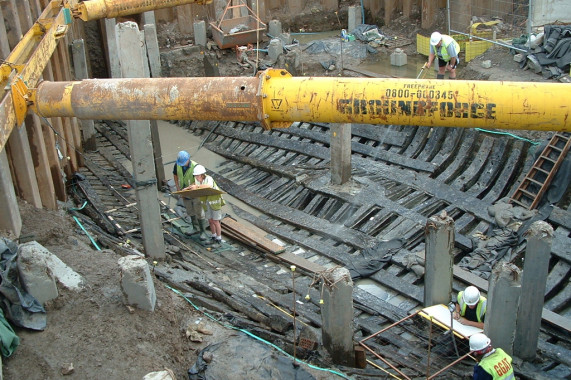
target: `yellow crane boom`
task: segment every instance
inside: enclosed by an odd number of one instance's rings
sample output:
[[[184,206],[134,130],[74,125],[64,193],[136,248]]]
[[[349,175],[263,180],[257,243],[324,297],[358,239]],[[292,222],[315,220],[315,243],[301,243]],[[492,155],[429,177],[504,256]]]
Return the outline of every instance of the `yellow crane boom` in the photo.
[[[76,117],[84,119],[112,119],[213,120],[260,121],[266,129],[287,127],[293,122],[317,122],[413,125],[444,127],[488,128],[571,131],[569,116],[571,107],[566,98],[569,88],[566,84],[554,83],[399,79],[312,77],[293,77],[285,70],[269,69],[254,77],[97,79],[69,82],[44,82],[30,92],[30,99],[36,112],[43,117]]]

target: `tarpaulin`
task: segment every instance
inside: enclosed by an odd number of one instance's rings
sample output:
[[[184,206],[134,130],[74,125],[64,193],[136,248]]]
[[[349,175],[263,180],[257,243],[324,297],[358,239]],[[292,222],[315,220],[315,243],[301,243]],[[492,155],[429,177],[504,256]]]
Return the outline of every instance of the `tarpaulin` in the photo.
[[[0,238],[0,277],[1,281],[0,286],[0,296],[1,306],[8,320],[15,325],[18,326],[35,330],[45,330],[47,319],[45,310],[41,304],[31,295],[25,291],[21,285],[17,263],[18,245],[9,239]]]

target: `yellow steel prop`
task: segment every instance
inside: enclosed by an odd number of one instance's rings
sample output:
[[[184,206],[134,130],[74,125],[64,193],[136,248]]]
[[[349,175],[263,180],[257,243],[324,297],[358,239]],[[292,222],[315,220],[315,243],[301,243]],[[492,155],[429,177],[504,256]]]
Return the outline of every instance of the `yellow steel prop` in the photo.
[[[264,111],[269,122],[300,121],[341,122],[376,124],[415,125],[445,127],[484,127],[489,128],[569,131],[571,104],[566,100],[570,90],[570,85],[559,83],[511,82],[444,80],[342,78],[312,77],[291,77],[286,71],[274,70],[264,76]]]
[[[227,78],[156,78],[94,79],[72,82],[42,82],[32,94],[32,101],[38,114],[45,117],[61,116],[76,117],[84,119],[153,120],[242,120],[254,121],[260,119],[261,104],[257,96],[259,80],[253,77],[231,77]]]
[[[259,77],[124,79],[97,79],[78,82],[43,82],[33,93],[32,101],[37,112],[44,117],[66,116],[87,119],[115,119],[210,120],[261,121],[266,129],[289,126],[293,122],[316,122],[415,125],[443,127],[482,127],[489,128],[570,131],[569,115],[571,106],[567,100],[569,85],[557,83],[466,81],[399,79],[338,78],[318,77],[293,77],[284,70],[271,69],[260,73]]]
[[[85,21],[95,20],[105,18],[112,18],[136,14],[158,9],[194,3],[199,4],[209,4],[213,0],[90,0],[78,4],[72,11],[74,17],[79,18]]]

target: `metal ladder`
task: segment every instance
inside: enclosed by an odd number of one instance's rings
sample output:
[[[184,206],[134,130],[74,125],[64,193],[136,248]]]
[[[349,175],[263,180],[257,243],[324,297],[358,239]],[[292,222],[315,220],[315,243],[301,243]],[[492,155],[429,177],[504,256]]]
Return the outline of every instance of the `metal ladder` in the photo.
[[[559,167],[565,158],[571,146],[571,139],[568,133],[564,133],[557,132],[553,136],[509,200],[510,202],[531,210],[537,206],[549,186]]]

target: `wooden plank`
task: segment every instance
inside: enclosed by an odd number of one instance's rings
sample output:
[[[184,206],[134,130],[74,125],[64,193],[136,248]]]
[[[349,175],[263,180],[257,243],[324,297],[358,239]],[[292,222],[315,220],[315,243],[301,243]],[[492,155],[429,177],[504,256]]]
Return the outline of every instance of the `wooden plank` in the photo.
[[[434,0],[422,0],[421,23],[421,29],[431,29],[434,25],[436,21],[437,7]]]
[[[369,278],[374,280],[387,287],[401,294],[405,294],[407,296],[420,303],[424,302],[424,291],[422,287],[408,283],[405,283],[397,276],[384,269],[382,269],[370,276]]]
[[[81,133],[78,120],[76,117],[67,118],[70,126],[70,135],[72,143],[70,155],[71,160],[72,170],[74,172],[78,171],[79,166],[83,166],[83,150],[81,138]],[[69,33],[63,39],[58,45],[58,49],[63,66],[64,80],[69,81],[73,80],[71,73],[70,50],[68,47],[71,46]]]
[[[351,123],[351,131],[352,135],[362,137],[373,140],[376,140],[383,144],[394,145],[400,147],[404,147],[408,136],[408,131],[398,131],[390,126],[385,127],[376,125]]]
[[[31,9],[29,1],[17,1],[16,4],[18,10],[18,14],[20,18],[20,24],[23,31],[27,31],[33,26],[34,22],[33,17],[32,19]]]
[[[26,127],[23,126],[13,130],[9,138],[5,147],[8,154],[13,172],[13,179],[16,191],[20,197],[37,208],[42,208],[42,202],[37,181],[35,175],[33,162],[31,159],[31,150],[29,144]]]
[[[497,160],[490,159],[491,152],[494,145],[495,139],[485,136],[483,140],[479,145],[478,149],[475,155],[471,157],[471,161],[462,171],[461,175],[456,177],[453,182],[450,183],[451,187],[464,191],[471,189],[473,184],[476,183],[480,175],[486,167],[481,163],[492,162],[497,163]],[[476,197],[478,194],[474,194]]]
[[[418,156],[413,156],[419,159],[425,161],[429,161],[437,155],[449,132],[448,129],[450,128],[432,128],[427,137],[426,143],[424,147]]]
[[[405,18],[409,18],[411,14],[412,10],[412,0],[403,0],[402,3],[402,9],[403,15]]]
[[[10,43],[9,42],[8,35],[6,31],[7,27],[4,21],[4,12],[1,6],[0,9],[0,52],[2,55],[2,57],[8,57],[11,51]]]
[[[72,142],[72,137],[70,131],[71,126],[66,122],[66,118],[57,117],[54,126],[57,132],[60,153],[65,157],[69,156],[71,148],[67,146]],[[57,46],[51,58],[53,77],[54,81],[65,81],[61,63],[58,54]],[[68,178],[71,178],[73,173],[67,159],[65,159],[60,161],[62,167]]]
[[[435,171],[435,166],[430,163],[410,158],[375,147],[354,141],[351,141],[351,148],[353,153],[359,153],[389,162],[393,164],[403,166],[415,170],[423,171],[431,173]],[[355,132],[352,125],[352,135],[380,141],[387,144],[393,144],[402,146],[406,137],[405,135],[388,134],[386,139],[381,135],[387,131],[376,126],[357,124]],[[290,127],[282,132],[284,133],[309,139],[328,145],[330,144],[330,134],[306,129]],[[300,144],[309,144],[302,141]],[[367,130],[374,131],[366,133]]]
[[[463,137],[466,132],[466,128],[438,128],[441,129],[446,130],[446,136],[443,141],[442,145],[436,155],[432,158],[431,162],[438,167],[443,166],[447,166],[448,164],[453,158],[456,153],[456,151],[463,140]]]
[[[569,236],[570,231],[566,228],[561,226],[556,228],[554,232],[554,236],[552,242],[552,246],[551,250],[553,254],[560,258],[564,260],[569,264],[571,264],[571,239]]]
[[[256,246],[261,247],[269,252],[276,253],[276,254],[284,251],[285,248],[260,235],[259,233],[252,229],[228,217],[225,217],[221,222],[223,227],[230,229],[244,236],[248,239],[256,243]]]
[[[481,170],[477,180],[466,192],[476,197],[483,193],[487,193],[489,189],[495,186],[500,172],[502,171],[505,165],[500,163],[504,163],[503,155],[507,151],[513,153],[513,150],[508,149],[508,142],[504,139],[494,139],[492,149],[489,156]],[[511,154],[510,157],[506,158],[507,160],[511,159]],[[514,168],[514,166],[510,166],[510,168]]]
[[[230,229],[226,228],[225,228],[223,232],[225,235],[251,247],[263,249],[262,247],[258,247],[258,246],[255,240],[249,239],[243,235],[240,234]]]
[[[556,291],[556,290],[567,276],[571,268],[571,265],[570,265],[564,261],[560,260],[553,267],[549,272],[547,278],[545,288],[545,296],[554,295],[549,293]],[[549,309],[554,309],[550,307]]]
[[[193,18],[192,9],[190,5],[181,5],[176,8],[177,24],[179,28],[180,33],[188,35],[194,35],[193,24]]]
[[[129,147],[127,142],[127,138],[118,138],[115,134],[113,126],[115,122],[109,121],[103,121],[103,123],[97,123],[95,128],[97,132],[107,139],[109,143],[116,147],[118,151],[122,153],[127,159],[131,159],[130,154]],[[120,137],[122,136],[117,133]]]
[[[384,20],[385,26],[389,24],[391,20],[396,7],[395,1],[393,0],[385,0],[384,3],[384,8],[385,6],[384,13]]]
[[[544,303],[544,310],[549,310],[555,312],[559,312],[564,310],[568,303],[569,299],[571,299],[571,281],[567,279],[566,283],[562,289],[550,299]]]
[[[558,207],[554,207],[551,213],[548,218],[548,221],[552,224],[559,225],[564,227],[569,230],[571,230],[571,214],[570,210],[564,210]]]
[[[54,132],[54,128],[47,124],[48,120],[46,118],[41,129],[44,141],[45,141],[47,157],[52,180],[57,199],[61,201],[67,201],[67,196],[66,185],[63,177],[61,174],[61,168],[57,150],[56,149],[56,142],[57,144],[56,136]],[[46,73],[51,73],[51,64],[47,64]],[[56,123],[56,120],[52,118],[52,122]]]
[[[469,166],[466,162],[470,163],[470,158],[473,151],[477,142],[475,135],[478,133],[472,129],[470,130],[466,132],[461,145],[457,149],[455,153],[454,160],[437,178],[443,183],[449,183],[452,179],[453,181],[455,176],[462,172],[463,168]]]
[[[326,268],[318,264],[301,257],[289,252],[284,252],[276,256],[285,262],[296,266],[305,270],[309,272],[316,273],[320,273],[326,270]]]
[[[39,189],[42,204],[46,209],[53,210],[57,210],[57,205],[55,193],[55,189],[50,168],[49,160],[46,146],[39,117],[35,114],[29,113],[26,118],[25,126],[26,124],[28,138],[31,149],[31,154]]]

